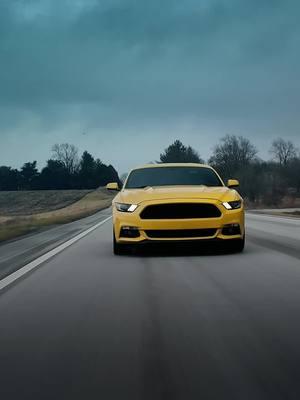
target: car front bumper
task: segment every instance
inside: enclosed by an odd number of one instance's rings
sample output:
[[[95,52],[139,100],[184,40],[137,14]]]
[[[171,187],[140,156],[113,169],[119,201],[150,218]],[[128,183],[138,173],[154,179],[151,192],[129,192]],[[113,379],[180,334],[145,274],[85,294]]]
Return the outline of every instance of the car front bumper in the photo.
[[[115,238],[118,243],[136,244],[144,242],[174,242],[183,241],[210,240],[221,240],[240,239],[244,237],[245,228],[244,225],[244,208],[233,210],[226,210],[224,206],[218,201],[210,201],[209,203],[218,207],[221,212],[221,216],[214,218],[169,219],[141,219],[140,214],[147,205],[157,204],[157,200],[155,203],[151,202],[146,202],[139,206],[133,213],[117,211],[113,206],[113,222]],[[230,234],[231,230],[225,229],[231,226],[236,228],[231,231],[235,234]],[[128,236],[126,231],[132,230],[132,237]],[[208,201],[203,200],[198,203],[208,203]],[[168,232],[170,232],[172,237],[168,237]],[[152,236],[154,231],[156,237]],[[180,199],[176,201],[180,204]],[[196,235],[199,230],[199,236]],[[190,230],[191,236],[188,235]]]

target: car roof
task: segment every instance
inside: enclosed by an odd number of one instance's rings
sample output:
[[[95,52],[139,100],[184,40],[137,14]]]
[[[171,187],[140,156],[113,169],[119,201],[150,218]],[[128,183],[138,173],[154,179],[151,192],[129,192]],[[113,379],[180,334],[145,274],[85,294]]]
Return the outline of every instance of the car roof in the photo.
[[[147,164],[143,165],[133,168],[133,170],[139,169],[152,168],[171,167],[193,167],[208,168],[212,169],[212,167],[208,165],[204,164],[196,163],[157,163],[155,164]]]

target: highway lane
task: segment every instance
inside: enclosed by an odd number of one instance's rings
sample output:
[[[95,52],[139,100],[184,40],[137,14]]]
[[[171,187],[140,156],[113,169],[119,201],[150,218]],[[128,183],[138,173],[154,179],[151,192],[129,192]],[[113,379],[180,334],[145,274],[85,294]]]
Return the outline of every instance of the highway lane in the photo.
[[[0,244],[0,279],[2,279],[6,276],[21,268],[21,267],[49,251],[55,248],[69,239],[90,228],[111,215],[111,210],[107,208],[88,217],[69,223],[61,225],[57,225],[34,233],[28,234],[17,239],[1,243]]]
[[[290,237],[292,229],[298,235],[300,222],[293,219],[248,215],[248,239],[244,254],[224,254],[202,249],[188,257],[188,250],[171,249],[164,253],[139,252],[134,256],[114,257],[111,251],[111,222],[107,223],[53,258],[0,295],[0,399],[183,399],[300,399],[299,365],[300,361],[300,264],[299,260],[300,236],[295,238],[299,251]]]
[[[251,242],[282,252],[300,259],[300,218],[284,217],[280,217],[269,215],[261,215],[250,212],[247,215],[247,235],[251,240]]]

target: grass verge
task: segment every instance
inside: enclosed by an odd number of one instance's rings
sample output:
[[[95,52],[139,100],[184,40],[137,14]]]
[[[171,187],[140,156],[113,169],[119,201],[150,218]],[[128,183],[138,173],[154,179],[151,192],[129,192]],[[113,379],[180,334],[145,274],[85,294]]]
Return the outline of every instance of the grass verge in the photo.
[[[57,210],[23,216],[0,216],[0,242],[18,237],[19,236],[48,227],[55,225],[68,223],[91,215],[101,210],[110,206],[113,196],[103,189],[102,189],[89,193],[81,199],[70,205]]]
[[[34,191],[0,191],[0,215],[11,216],[29,216],[34,214],[52,211],[66,207],[78,201],[93,190],[36,190]]]
[[[257,210],[249,210],[255,213],[263,215],[269,215],[285,217],[289,217],[300,218],[300,211],[282,211],[278,210],[278,211],[271,210],[269,211],[265,210],[261,211]]]
[[[300,211],[295,211],[291,212],[285,212],[284,214],[286,215],[300,217]]]

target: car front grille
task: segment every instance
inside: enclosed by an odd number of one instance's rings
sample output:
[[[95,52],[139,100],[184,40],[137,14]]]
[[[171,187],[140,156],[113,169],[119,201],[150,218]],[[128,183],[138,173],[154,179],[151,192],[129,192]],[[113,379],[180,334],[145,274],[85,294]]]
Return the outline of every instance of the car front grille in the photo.
[[[144,208],[140,215],[141,219],[187,219],[210,218],[216,218],[221,216],[221,212],[215,205],[207,203],[171,203],[169,204],[162,204],[150,205]]]
[[[218,229],[180,229],[178,230],[146,230],[145,232],[149,238],[178,238],[178,239],[182,238],[211,237],[215,235],[217,230]]]

